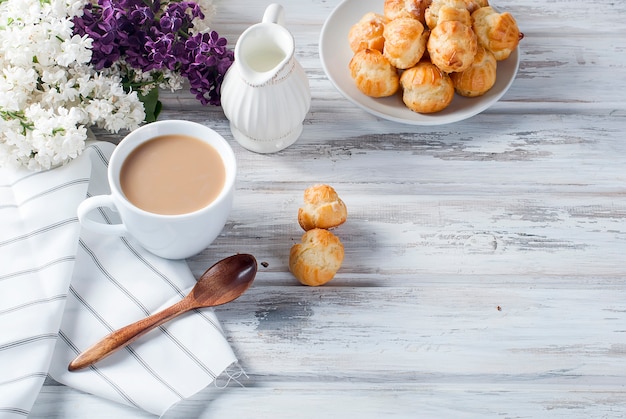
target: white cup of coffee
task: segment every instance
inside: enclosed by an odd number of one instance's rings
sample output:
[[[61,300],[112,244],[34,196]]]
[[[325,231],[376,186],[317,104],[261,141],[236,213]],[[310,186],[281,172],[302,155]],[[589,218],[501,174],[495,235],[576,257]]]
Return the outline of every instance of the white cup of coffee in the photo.
[[[197,123],[181,120],[163,120],[142,126],[128,134],[117,146],[111,156],[108,169],[108,181],[111,191],[109,195],[101,195],[88,198],[78,206],[78,217],[83,227],[98,233],[132,237],[150,252],[167,259],[183,259],[199,253],[211,244],[223,229],[231,210],[236,176],[236,160],[232,149],[225,139],[212,129]],[[122,223],[116,224],[106,224],[90,218],[89,214],[101,206],[118,212]]]

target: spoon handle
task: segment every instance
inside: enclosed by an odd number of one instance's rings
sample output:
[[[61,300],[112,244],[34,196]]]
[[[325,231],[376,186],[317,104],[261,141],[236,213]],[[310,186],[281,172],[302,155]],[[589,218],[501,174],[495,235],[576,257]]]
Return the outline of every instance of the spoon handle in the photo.
[[[122,328],[112,332],[83,352],[76,357],[68,366],[68,371],[75,371],[84,368],[97,362],[126,346],[149,331],[163,324],[177,316],[196,307],[187,299],[183,299],[177,303],[163,310]]]

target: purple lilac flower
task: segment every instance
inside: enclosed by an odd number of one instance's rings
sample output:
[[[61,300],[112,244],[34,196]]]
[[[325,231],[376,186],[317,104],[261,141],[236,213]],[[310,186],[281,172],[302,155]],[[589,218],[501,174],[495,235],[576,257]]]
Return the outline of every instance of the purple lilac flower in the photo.
[[[189,80],[191,88],[191,92],[195,94],[197,99],[203,104],[219,104],[221,83],[226,72],[234,60],[234,55],[233,51],[226,48],[227,41],[223,38],[220,38],[217,32],[212,31],[209,33],[197,34],[189,38],[186,43],[186,50],[188,54],[187,60],[188,64],[182,69],[181,74]]]
[[[220,90],[224,75],[234,60],[234,52],[227,47],[227,41],[214,32],[192,35],[193,18],[205,18],[200,8],[194,1],[126,0],[99,0],[85,5],[83,16],[74,18],[74,31],[81,36],[86,34],[93,40],[92,49],[92,63],[97,70],[111,67],[116,61],[122,58],[132,67],[144,72],[167,69],[180,74],[189,81],[192,92],[203,105],[209,104],[220,105]]]

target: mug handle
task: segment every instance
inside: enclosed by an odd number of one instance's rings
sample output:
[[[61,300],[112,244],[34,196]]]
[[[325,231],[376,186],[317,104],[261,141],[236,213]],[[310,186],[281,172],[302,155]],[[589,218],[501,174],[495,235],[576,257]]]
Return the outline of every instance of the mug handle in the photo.
[[[123,236],[127,234],[127,229],[123,223],[117,224],[108,224],[95,221],[87,216],[90,212],[98,208],[103,207],[108,208],[112,210],[117,211],[115,204],[111,195],[100,195],[98,196],[90,197],[79,204],[77,213],[80,224],[87,229],[96,233]]]

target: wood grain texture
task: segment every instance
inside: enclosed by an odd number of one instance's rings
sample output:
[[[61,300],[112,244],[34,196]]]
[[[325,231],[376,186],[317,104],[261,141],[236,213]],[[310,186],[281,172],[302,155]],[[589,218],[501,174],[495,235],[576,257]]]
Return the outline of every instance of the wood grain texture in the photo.
[[[493,1],[494,6],[512,12],[525,36],[520,46],[521,66],[513,86],[495,106],[467,121],[436,127],[408,126],[381,120],[356,108],[336,91],[321,69],[317,47],[322,24],[339,0],[284,1],[288,27],[296,38],[297,54],[311,81],[312,105],[299,142],[272,156],[251,153],[235,143],[220,108],[201,108],[189,94],[163,92],[163,118],[185,118],[209,125],[232,142],[240,166],[232,217],[220,237],[204,252],[188,261],[197,277],[219,259],[238,252],[253,254],[262,265],[253,286],[237,302],[215,309],[247,376],[222,388],[210,388],[166,413],[165,418],[198,417],[310,418],[333,417],[498,417],[615,418],[626,417],[626,104],[625,3],[607,0]],[[347,249],[344,265],[335,279],[322,288],[301,287],[287,270],[289,248],[302,234],[296,218],[305,187],[320,182],[332,184],[348,207],[348,221],[335,230]],[[143,417],[150,416],[47,381],[32,413],[32,418]],[[235,0],[219,2],[215,28],[234,44],[242,30],[261,19],[266,3]]]

